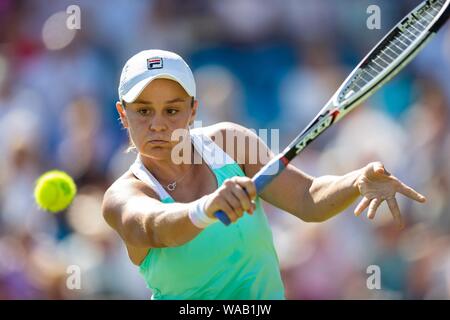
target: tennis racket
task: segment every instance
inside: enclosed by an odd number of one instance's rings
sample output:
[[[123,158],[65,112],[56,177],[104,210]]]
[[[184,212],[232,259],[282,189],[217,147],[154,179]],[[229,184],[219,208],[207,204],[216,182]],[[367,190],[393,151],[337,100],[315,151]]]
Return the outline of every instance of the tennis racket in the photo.
[[[285,169],[288,163],[329,127],[341,119],[362,102],[375,92],[408,64],[437,32],[448,19],[450,14],[450,0],[426,0],[419,5],[397,24],[369,53],[350,74],[337,91],[319,113],[308,125],[289,145],[284,151],[275,157],[260,170],[252,179],[255,184],[258,194]],[[224,225],[229,225],[231,221],[223,211],[218,211],[214,214]]]

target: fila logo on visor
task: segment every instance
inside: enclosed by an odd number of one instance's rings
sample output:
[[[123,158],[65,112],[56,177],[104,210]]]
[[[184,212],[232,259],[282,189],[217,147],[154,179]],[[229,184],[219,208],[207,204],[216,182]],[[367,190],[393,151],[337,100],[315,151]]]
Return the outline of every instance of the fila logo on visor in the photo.
[[[148,70],[158,69],[163,68],[163,59],[161,58],[151,58],[147,59],[147,66]]]

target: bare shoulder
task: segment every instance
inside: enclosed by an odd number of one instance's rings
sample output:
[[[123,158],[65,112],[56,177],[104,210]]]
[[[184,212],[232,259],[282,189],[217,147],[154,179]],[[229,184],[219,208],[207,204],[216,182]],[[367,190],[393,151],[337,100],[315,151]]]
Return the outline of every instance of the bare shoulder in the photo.
[[[246,173],[245,166],[249,159],[249,149],[250,141],[254,141],[258,139],[255,133],[251,130],[239,124],[231,122],[219,122],[219,123],[206,127],[202,128],[202,132],[209,137],[231,157],[240,165],[242,170]]]
[[[130,170],[128,170],[111,185],[106,191],[103,198],[102,212],[107,222],[110,222],[112,216],[120,212],[124,205],[132,198],[138,196],[148,196],[159,200],[159,198],[156,192],[143,182],[136,178]]]
[[[214,140],[218,137],[222,136],[223,140],[226,141],[227,136],[230,137],[235,136],[239,136],[252,135],[253,133],[251,130],[239,124],[231,122],[219,122],[219,123],[203,128],[205,134],[212,138]],[[221,143],[219,141],[215,143]]]

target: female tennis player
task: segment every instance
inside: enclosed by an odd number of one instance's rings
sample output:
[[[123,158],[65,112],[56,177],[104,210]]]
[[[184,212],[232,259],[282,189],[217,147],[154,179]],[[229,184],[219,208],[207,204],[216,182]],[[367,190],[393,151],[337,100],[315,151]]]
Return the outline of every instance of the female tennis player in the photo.
[[[279,262],[274,248],[272,234],[260,198],[306,222],[322,222],[344,210],[361,195],[362,199],[353,212],[358,216],[368,207],[368,219],[373,219],[380,204],[385,200],[394,218],[401,227],[403,222],[395,196],[397,192],[419,202],[425,202],[425,197],[389,174],[379,162],[369,163],[364,167],[341,176],[313,177],[290,165],[258,196],[251,178],[267,162],[259,159],[270,159],[273,155],[266,145],[251,131],[235,123],[219,123],[208,127],[190,129],[198,109],[194,77],[189,67],[178,54],[160,50],[145,50],[128,59],[123,69],[119,86],[119,101],[116,105],[122,124],[128,131],[131,141],[137,152],[136,160],[127,172],[115,181],[105,194],[103,204],[103,215],[108,224],[116,230],[126,245],[130,259],[137,266],[153,294],[151,299],[284,299],[284,289],[280,274]],[[226,227],[213,216],[217,210],[223,210],[233,223]],[[267,157],[254,157],[254,151]]]

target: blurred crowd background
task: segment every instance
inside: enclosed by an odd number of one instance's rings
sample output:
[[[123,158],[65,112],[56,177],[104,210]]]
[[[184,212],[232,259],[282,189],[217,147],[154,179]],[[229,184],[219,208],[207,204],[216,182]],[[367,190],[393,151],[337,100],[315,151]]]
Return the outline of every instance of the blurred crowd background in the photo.
[[[199,119],[206,125],[221,121],[233,121],[254,129],[279,129],[280,148],[284,147],[320,109],[355,65],[382,36],[420,1],[356,0],[229,0],[225,1],[175,0],[132,1],[46,0],[40,1],[0,0],[0,299],[82,299],[105,298],[148,299],[150,294],[138,272],[128,259],[124,245],[101,217],[101,202],[105,189],[127,169],[137,154],[126,152],[128,139],[118,120],[115,108],[119,75],[125,60],[142,49],[157,48],[179,52],[192,67],[197,82],[200,107]],[[398,196],[401,209],[407,221],[407,227],[399,232],[384,203],[373,222],[353,215],[354,204],[345,212],[324,223],[310,225],[268,205],[266,209],[272,228],[288,299],[450,299],[450,115],[450,25],[447,25],[407,68],[360,108],[318,139],[293,163],[313,176],[343,174],[375,160],[381,160],[388,170],[429,198],[427,204],[417,204]],[[41,173],[54,168],[65,170],[75,178],[80,191],[70,208],[57,215],[39,211],[33,200],[34,181]],[[377,4],[381,10],[381,30],[369,30],[366,25],[367,6]],[[81,290],[69,290],[66,285],[67,269],[71,264],[81,268]],[[370,265],[380,266],[382,290],[369,290],[366,284]],[[69,5],[79,5],[81,16],[80,30],[70,30],[66,26]]]

